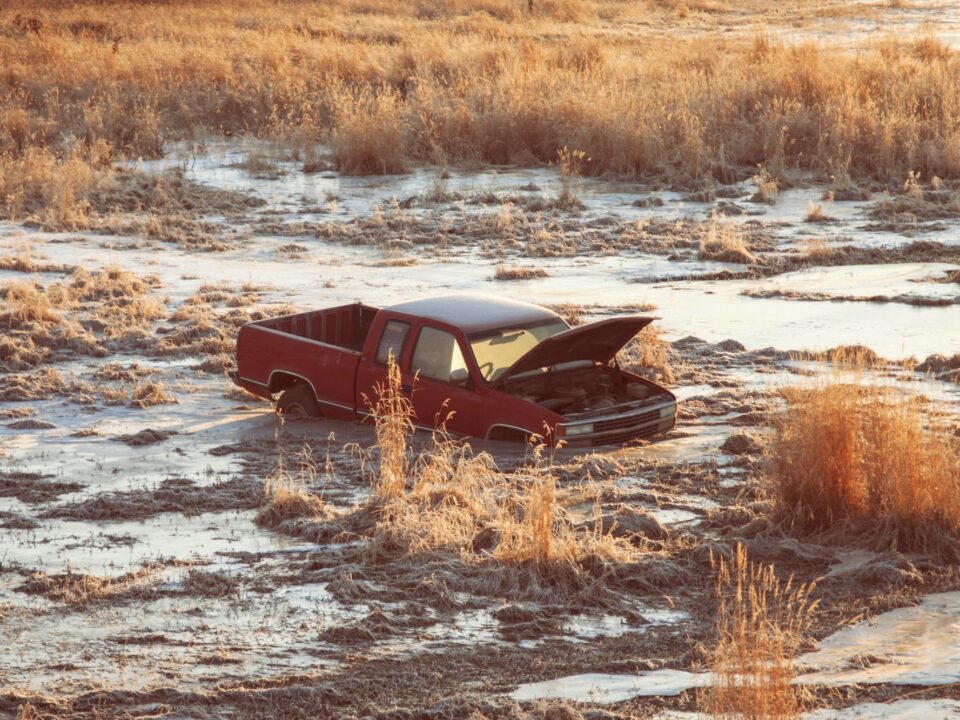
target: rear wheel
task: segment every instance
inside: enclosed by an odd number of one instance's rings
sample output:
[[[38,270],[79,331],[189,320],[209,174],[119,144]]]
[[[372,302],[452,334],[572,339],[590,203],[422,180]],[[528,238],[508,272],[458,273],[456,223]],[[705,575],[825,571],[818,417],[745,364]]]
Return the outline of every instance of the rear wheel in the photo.
[[[282,391],[276,403],[276,412],[288,420],[299,420],[321,416],[320,410],[312,391],[307,385],[297,384]]]

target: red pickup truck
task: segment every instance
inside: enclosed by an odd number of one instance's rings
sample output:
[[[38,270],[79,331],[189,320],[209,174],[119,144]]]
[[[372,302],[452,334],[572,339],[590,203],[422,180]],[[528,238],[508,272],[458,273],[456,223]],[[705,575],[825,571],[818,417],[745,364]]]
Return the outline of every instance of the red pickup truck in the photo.
[[[560,316],[544,307],[498,298],[465,294],[412,301],[379,310],[359,303],[248,323],[239,330],[233,381],[254,394],[274,400],[278,411],[288,416],[323,416],[348,420],[369,418],[368,400],[376,401],[376,387],[386,380],[388,357],[395,356],[402,374],[402,391],[410,396],[417,426],[431,430],[446,420],[446,430],[454,435],[526,442],[532,435],[551,445],[561,440],[569,446],[618,444],[668,431],[675,426],[677,402],[673,393],[651,381],[618,368],[615,354],[653,318],[641,316],[616,317],[571,329]]]

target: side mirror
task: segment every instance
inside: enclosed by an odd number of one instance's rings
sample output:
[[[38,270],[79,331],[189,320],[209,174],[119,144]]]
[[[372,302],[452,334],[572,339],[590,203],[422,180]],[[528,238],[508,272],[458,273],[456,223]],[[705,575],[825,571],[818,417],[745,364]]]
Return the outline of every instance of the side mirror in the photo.
[[[450,375],[450,380],[451,384],[469,389],[471,386],[469,374],[468,370],[464,368],[459,368],[459,369],[452,371]]]

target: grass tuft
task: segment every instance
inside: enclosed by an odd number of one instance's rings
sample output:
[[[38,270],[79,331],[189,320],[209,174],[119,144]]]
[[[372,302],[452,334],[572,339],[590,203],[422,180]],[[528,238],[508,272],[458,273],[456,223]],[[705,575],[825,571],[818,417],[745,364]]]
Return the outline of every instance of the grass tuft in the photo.
[[[923,398],[887,384],[868,381],[863,360],[839,359],[839,368],[831,378],[784,391],[788,407],[778,424],[771,451],[773,488],[783,521],[798,532],[856,535],[869,544],[886,550],[941,552],[960,557],[960,445]]]
[[[792,578],[783,583],[777,576],[773,566],[750,562],[743,546],[738,544],[730,561],[716,559],[717,578],[716,583],[718,639],[712,662],[713,681],[706,698],[706,708],[710,716],[721,719],[762,720],[796,718],[802,708],[800,692],[792,682],[797,675],[793,659],[808,629],[817,603],[810,600],[813,584],[794,584]]]
[[[714,215],[701,238],[699,248],[699,255],[700,259],[745,264],[753,264],[757,262],[757,257],[751,252],[736,223],[723,221]]]

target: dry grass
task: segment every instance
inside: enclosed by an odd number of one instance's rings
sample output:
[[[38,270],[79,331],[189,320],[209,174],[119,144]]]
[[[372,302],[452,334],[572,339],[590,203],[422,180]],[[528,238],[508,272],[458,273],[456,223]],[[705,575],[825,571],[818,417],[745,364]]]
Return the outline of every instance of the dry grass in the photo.
[[[947,179],[960,176],[960,88],[956,82],[959,54],[930,37],[907,42],[886,39],[858,55],[816,46],[724,39],[717,34],[682,39],[653,35],[638,43],[624,28],[665,26],[705,4],[572,0],[537,3],[532,15],[515,1],[395,3],[342,0],[322,4],[264,0],[175,4],[160,12],[139,3],[53,5],[43,0],[25,0],[0,10],[0,62],[7,78],[0,93],[0,194],[5,215],[68,227],[82,226],[114,160],[158,157],[170,140],[212,133],[269,137],[309,155],[317,142],[329,143],[338,169],[354,173],[396,172],[415,162],[517,162],[526,165],[555,162],[565,147],[578,172],[662,177],[682,185],[713,176],[722,182],[762,166],[757,195],[770,201],[779,178],[798,168],[857,178],[901,178],[910,170]],[[711,3],[708,12],[729,21],[742,8]],[[772,9],[754,1],[749,8],[763,19]]]
[[[802,253],[804,260],[815,263],[825,261],[834,255],[835,251],[829,244],[825,238],[814,238],[805,242],[803,246]]]
[[[476,454],[436,433],[430,446],[420,450],[415,462],[411,460],[407,438],[412,429],[412,410],[399,389],[400,375],[392,362],[387,383],[380,391],[380,400],[372,409],[376,422],[380,463],[374,482],[374,492],[369,507],[361,512],[373,517],[373,523],[362,522],[368,541],[363,552],[368,563],[419,557],[418,566],[432,560],[455,563],[464,588],[478,593],[568,602],[573,595],[603,593],[603,585],[597,583],[596,574],[636,557],[639,550],[624,539],[614,537],[599,530],[574,525],[561,506],[551,469],[536,453],[533,465],[513,473],[501,473],[488,453]]]
[[[680,358],[670,342],[665,337],[660,327],[654,323],[646,326],[618,355],[619,365],[625,369],[667,384],[673,384],[677,379]]]
[[[279,457],[277,467],[273,473],[266,478],[263,492],[269,501],[258,513],[254,521],[260,526],[274,528],[287,521],[300,518],[312,518],[320,516],[326,512],[327,508],[320,497],[306,489],[315,485],[317,474],[316,463],[310,446],[305,444],[296,458],[297,472],[292,474],[287,468],[282,453]]]
[[[773,566],[751,563],[743,546],[738,544],[730,561],[719,558],[716,583],[718,640],[712,663],[713,681],[706,698],[706,710],[713,718],[747,720],[795,719],[802,709],[800,691],[792,683],[796,675],[793,659],[810,624],[817,602],[809,600],[813,585],[795,585],[791,579],[783,583],[777,576]]]
[[[413,432],[415,415],[411,401],[401,391],[402,379],[399,367],[391,355],[388,359],[388,372],[386,381],[376,386],[377,401],[374,405],[366,398],[375,421],[379,459],[379,468],[374,485],[374,496],[378,502],[388,502],[402,497],[406,491],[410,459],[407,439]]]
[[[868,382],[862,360],[838,359],[839,368],[833,377],[785,391],[787,410],[776,428],[771,454],[773,488],[784,522],[799,532],[850,535],[879,548],[957,554],[960,543],[960,445],[925,399],[888,383]]]
[[[808,210],[804,218],[805,222],[812,223],[826,223],[834,221],[834,218],[824,212],[823,204],[821,203],[814,204],[812,201],[808,201]]]
[[[510,281],[527,280],[548,277],[548,273],[544,269],[522,266],[517,266],[497,265],[493,279],[499,281]]]
[[[757,258],[750,250],[739,228],[735,223],[721,220],[714,214],[701,239],[699,246],[699,259],[746,264],[753,264],[757,262]]]
[[[104,356],[111,345],[143,343],[148,336],[153,322],[164,316],[163,303],[149,295],[158,283],[155,279],[141,277],[116,267],[108,267],[96,272],[77,269],[69,277],[69,282],[44,285],[13,281],[0,290],[0,295],[4,300],[4,308],[0,315],[0,326],[4,326],[7,334],[0,342],[0,360],[6,368],[17,371],[33,367],[50,357],[51,353],[75,353],[94,356]]]
[[[117,577],[88,575],[84,573],[74,573],[69,570],[61,574],[50,575],[40,572],[33,573],[18,590],[30,594],[39,594],[51,600],[56,600],[67,604],[80,606],[103,601],[113,601],[120,595],[134,595],[144,590],[146,585],[153,580],[161,566],[146,564],[137,570],[125,573]]]
[[[175,404],[179,402],[175,396],[168,392],[163,382],[157,381],[150,381],[148,382],[140,383],[133,387],[130,393],[131,397],[130,406],[142,409],[157,405],[170,404]]]

